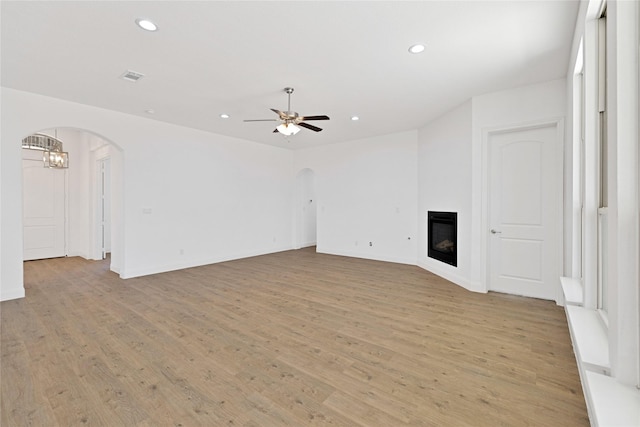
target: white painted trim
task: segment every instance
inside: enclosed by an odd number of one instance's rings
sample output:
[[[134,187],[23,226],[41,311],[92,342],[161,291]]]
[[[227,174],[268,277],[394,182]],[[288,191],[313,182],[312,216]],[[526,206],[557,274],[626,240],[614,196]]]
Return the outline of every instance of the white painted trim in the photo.
[[[90,234],[90,247],[91,259],[96,260],[102,259],[102,247],[101,236],[99,231],[101,219],[100,220],[101,198],[101,168],[104,161],[111,158],[111,143],[105,143],[105,144],[90,151],[89,158],[89,173],[91,181],[90,188],[90,197],[91,201],[90,212],[91,217]]]
[[[640,29],[637,32],[637,47],[639,52],[636,65],[638,71],[637,75],[638,81],[638,91],[636,94],[637,106],[636,117],[640,124]],[[637,332],[637,340],[636,345],[638,349],[636,356],[636,365],[637,369],[636,376],[636,388],[640,390],[640,326]],[[636,310],[635,321],[637,325],[640,325],[640,289],[637,293],[637,305],[638,309]],[[638,174],[637,191],[637,202],[636,211],[640,213],[640,173]],[[640,8],[636,8],[637,12],[635,17],[636,21],[636,29],[640,28]],[[636,161],[637,170],[640,170],[640,150],[638,150]],[[636,265],[640,266],[640,253],[636,264]]]
[[[608,347],[608,339],[606,330],[602,324],[599,313],[595,310],[570,305],[565,307],[572,342],[590,420],[593,426],[618,426],[623,427],[640,425],[640,391],[636,388],[622,383],[615,378],[611,376],[611,362]]]
[[[376,261],[389,262],[401,264],[412,265],[416,266],[416,259],[409,259],[400,257],[379,255],[371,255],[365,254],[361,252],[355,252],[340,250],[336,250],[329,248],[325,246],[318,246],[316,252],[318,253],[341,256],[354,258],[374,260]]]
[[[594,372],[586,371],[584,378],[590,397],[590,417],[594,426],[636,426],[640,425],[640,391],[633,387],[622,384],[611,377]]]
[[[607,47],[608,73],[607,105],[609,113],[608,137],[609,149],[609,281],[609,340],[613,374],[620,383],[636,386],[638,375],[640,351],[637,339],[640,334],[638,298],[640,277],[638,269],[640,232],[640,218],[638,196],[640,192],[638,170],[638,143],[640,131],[638,124],[639,107],[640,77],[638,44],[640,24],[638,20],[638,2],[616,1],[608,4],[608,43]]]
[[[25,296],[25,291],[24,287],[20,289],[13,289],[8,292],[2,292],[0,295],[0,301],[6,301],[16,299],[24,298]]]
[[[599,175],[599,152],[598,145],[599,123],[597,109],[597,74],[598,70],[597,57],[597,20],[585,22],[584,41],[584,100],[584,161],[582,173],[584,179],[583,220],[583,258],[582,262],[584,293],[584,306],[594,310],[597,306],[597,293],[598,259],[597,248],[598,220],[597,211],[599,203],[598,197]]]
[[[560,277],[560,281],[562,289],[564,293],[564,299],[566,304],[570,305],[574,305],[583,306],[583,287],[582,282],[579,278],[569,277]]]
[[[607,332],[602,324],[597,311],[577,306],[569,305],[565,308],[575,354],[577,355],[579,363],[579,368],[599,372],[606,375],[610,375],[611,369],[611,363],[608,348],[608,341]]]
[[[447,268],[449,265],[437,262],[431,262],[428,260],[420,260],[417,265],[421,268],[445,279],[469,291],[479,293],[487,293],[487,290],[483,288],[480,282],[470,280],[467,278],[462,276],[450,270],[454,267]]]
[[[68,250],[70,239],[70,227],[69,214],[70,210],[69,203],[69,176],[68,169],[63,169],[64,175],[64,252],[65,256],[69,256],[69,252]]]
[[[489,221],[489,140],[492,135],[509,132],[542,128],[552,126],[556,128],[556,139],[554,180],[557,184],[556,200],[560,208],[556,215],[556,233],[560,237],[555,252],[559,265],[558,271],[562,271],[564,224],[564,206],[563,199],[564,177],[563,171],[564,159],[564,138],[565,134],[564,117],[551,117],[550,118],[528,122],[482,128],[481,149],[481,172],[482,176],[481,201],[481,281],[479,292],[488,292],[490,279],[489,256],[489,249],[490,241],[488,237]],[[555,301],[559,304],[562,300],[562,289],[559,285],[556,292]]]
[[[79,251],[69,251],[66,256],[69,257],[80,257],[87,260],[92,260],[85,252]]]
[[[293,230],[292,237],[294,249],[300,249],[306,247],[317,245],[318,235],[318,215],[316,210],[315,222],[316,240],[303,242],[304,234],[304,226],[306,225],[302,208],[304,201],[303,186],[306,174],[306,170],[310,172],[314,190],[316,202],[315,207],[319,205],[317,201],[317,184],[316,172],[313,168],[306,167],[299,170],[295,175],[293,189],[294,187],[293,208]]]
[[[559,263],[558,268],[558,272],[562,274],[564,266],[563,260],[565,227],[564,218],[564,162],[565,150],[564,152],[566,134],[565,123],[565,118],[557,118],[556,139],[556,155],[555,178],[558,190],[556,194],[558,210],[556,214],[556,222],[557,228],[556,233],[559,238],[555,256]],[[559,285],[556,289],[556,296],[555,300],[557,304],[561,304],[563,297],[563,293],[562,289]]]
[[[248,252],[231,254],[221,257],[207,257],[199,258],[178,262],[165,264],[149,265],[127,270],[121,268],[121,278],[126,279],[178,270],[229,261],[285,251],[294,249],[289,245],[287,246],[280,246],[266,250],[259,250]],[[112,271],[116,272],[113,268]]]

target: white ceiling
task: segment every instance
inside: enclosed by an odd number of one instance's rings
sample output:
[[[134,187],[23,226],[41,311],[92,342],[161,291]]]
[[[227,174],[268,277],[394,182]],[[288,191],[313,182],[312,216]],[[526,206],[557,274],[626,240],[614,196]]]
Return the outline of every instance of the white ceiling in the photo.
[[[513,1],[506,1],[178,1],[90,1],[80,2],[46,1],[1,1],[1,79],[4,86],[281,147],[299,148],[358,139],[418,128],[475,95],[565,77],[578,6],[578,1]],[[304,129],[291,139],[272,132],[276,122],[243,123],[243,119],[266,119],[276,117],[268,108],[286,110],[288,100],[282,89],[287,86],[295,87],[291,108],[302,115],[330,115],[331,121],[310,122],[325,129],[318,133]],[[157,23],[159,30],[152,33],[141,30],[134,21],[143,16]],[[118,78],[126,69],[142,73],[146,76],[135,84]],[[406,49],[414,43],[426,44],[425,53],[410,55]],[[220,113],[230,114],[230,119],[219,119]],[[349,120],[353,114],[362,118],[356,122]]]

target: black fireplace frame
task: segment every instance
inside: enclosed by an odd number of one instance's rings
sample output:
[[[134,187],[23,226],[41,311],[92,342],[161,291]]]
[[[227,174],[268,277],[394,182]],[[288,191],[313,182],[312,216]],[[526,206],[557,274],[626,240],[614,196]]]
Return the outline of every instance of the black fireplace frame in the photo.
[[[428,237],[427,235],[428,243],[428,257],[432,258],[451,265],[457,267],[457,251],[458,247],[457,238],[457,212],[448,212],[428,211]],[[453,252],[445,252],[435,248],[432,241],[433,227],[434,223],[453,225],[453,236],[454,248]]]

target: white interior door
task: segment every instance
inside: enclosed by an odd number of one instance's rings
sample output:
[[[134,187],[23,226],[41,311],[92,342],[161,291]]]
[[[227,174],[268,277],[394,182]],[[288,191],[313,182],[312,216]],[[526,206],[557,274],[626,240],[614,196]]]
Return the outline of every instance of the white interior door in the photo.
[[[35,153],[26,154],[26,157],[40,157],[36,160],[23,158],[23,260],[29,260],[60,257],[65,256],[65,186],[66,170],[44,168],[42,160],[42,152],[35,151]]]
[[[560,273],[560,230],[559,221],[561,185],[559,167],[561,163],[555,154],[559,152],[558,124],[488,134],[489,174],[489,290],[552,300],[559,298],[557,290]]]
[[[317,204],[315,192],[315,173],[310,169],[304,169],[297,175],[298,197],[298,208],[297,218],[298,232],[298,241],[296,247],[305,247],[317,245]]]

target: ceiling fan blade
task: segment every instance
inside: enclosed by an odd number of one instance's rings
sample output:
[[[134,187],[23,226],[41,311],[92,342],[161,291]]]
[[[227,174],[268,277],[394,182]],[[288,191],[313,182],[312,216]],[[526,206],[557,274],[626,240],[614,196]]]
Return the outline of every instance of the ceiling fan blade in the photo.
[[[254,122],[271,121],[279,121],[276,119],[249,119],[247,120],[243,120],[243,122]]]
[[[330,120],[330,118],[328,116],[324,115],[318,115],[314,116],[307,116],[299,117],[299,120],[302,121],[323,120]]]
[[[279,115],[280,118],[284,120],[285,119],[287,118],[287,115],[283,112],[279,110],[271,108],[271,112],[272,111]]]
[[[313,131],[318,132],[322,131],[322,129],[318,127],[309,124],[307,123],[302,122],[298,123],[298,127],[299,126],[309,129]]]

